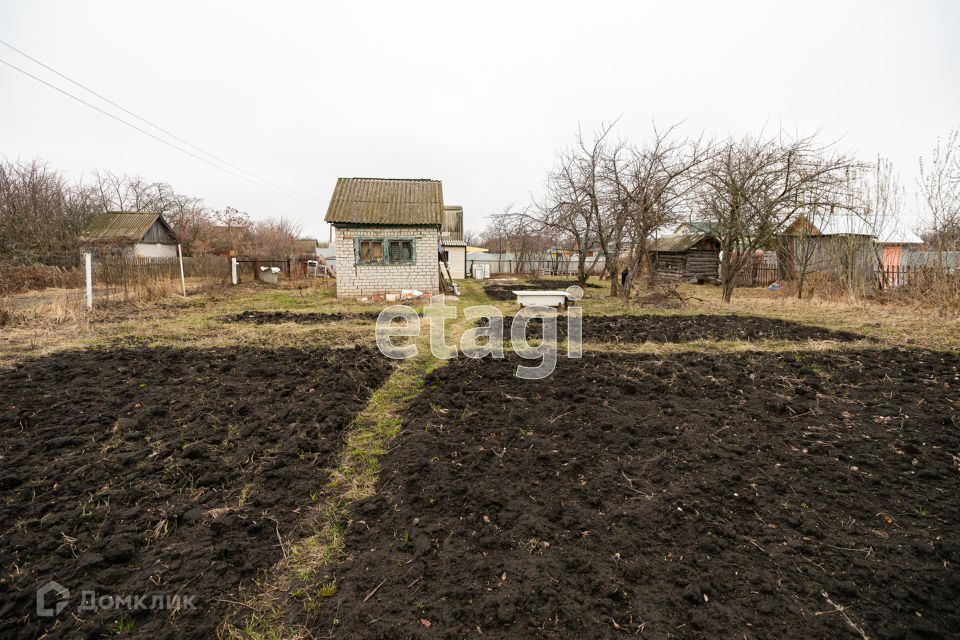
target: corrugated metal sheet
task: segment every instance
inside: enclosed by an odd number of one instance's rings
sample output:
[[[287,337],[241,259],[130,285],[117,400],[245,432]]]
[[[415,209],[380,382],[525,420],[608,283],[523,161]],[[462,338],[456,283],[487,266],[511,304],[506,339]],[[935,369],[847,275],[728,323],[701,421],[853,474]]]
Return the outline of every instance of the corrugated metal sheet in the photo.
[[[931,251],[920,251],[906,250],[902,252],[900,264],[904,266],[916,267],[925,266],[938,266],[943,265],[955,268],[960,268],[960,251],[947,251],[943,252]]]
[[[651,247],[650,251],[667,252],[685,252],[702,240],[707,237],[705,234],[683,234],[679,235],[673,235],[658,237]]]
[[[465,247],[467,246],[465,242],[461,240],[458,240],[446,238],[441,238],[441,245],[449,247]]]
[[[442,183],[435,180],[419,179],[338,178],[325,219],[327,223],[393,225],[441,225],[444,218]]]
[[[82,242],[139,242],[158,219],[162,221],[164,227],[170,228],[159,214],[146,212],[107,212],[98,215],[91,221],[81,235]]]

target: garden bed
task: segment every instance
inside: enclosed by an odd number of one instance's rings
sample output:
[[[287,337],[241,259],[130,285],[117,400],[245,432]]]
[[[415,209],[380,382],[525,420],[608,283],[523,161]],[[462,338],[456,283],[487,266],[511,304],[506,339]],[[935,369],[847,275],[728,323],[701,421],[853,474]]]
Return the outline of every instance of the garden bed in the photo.
[[[459,360],[433,373],[405,417],[403,431],[384,460],[378,495],[358,504],[345,532],[345,562],[329,569],[336,578],[336,593],[300,613],[318,637],[371,638],[556,637],[731,638],[948,638],[960,636],[960,616],[954,603],[960,592],[960,503],[960,375],[955,354],[873,349],[839,352],[642,355],[589,354],[581,360],[560,360],[553,377],[529,382],[513,376],[518,360]]]
[[[582,337],[585,342],[602,343],[677,343],[699,341],[748,341],[771,340],[803,341],[808,340],[847,342],[867,339],[864,335],[778,319],[756,316],[698,314],[694,315],[647,315],[583,316]],[[528,339],[543,339],[542,319],[530,318],[527,333]],[[558,339],[565,339],[567,334],[567,316],[559,315],[557,323]],[[509,340],[513,317],[504,317],[504,337]]]
[[[602,288],[599,284],[589,282],[584,285],[580,285],[577,280],[527,280],[512,282],[494,282],[484,285],[484,292],[490,299],[498,301],[515,301],[517,296],[511,292],[518,290],[563,290],[571,286],[580,286],[584,288]]]
[[[379,312],[329,313],[274,311],[246,311],[224,317],[223,321],[230,323],[275,324],[289,323],[310,324],[319,324],[354,320],[373,321],[377,319]]]
[[[230,596],[282,557],[279,539],[291,540],[302,517],[299,512],[323,486],[352,419],[392,369],[374,350],[311,350],[236,348],[214,350],[148,348],[133,350],[65,352],[0,371],[0,549],[0,635],[7,637],[96,637],[128,631],[140,637],[212,637]],[[110,596],[192,596],[195,609],[77,612],[84,590]],[[36,617],[35,590],[52,579],[71,590],[69,608],[53,619]]]

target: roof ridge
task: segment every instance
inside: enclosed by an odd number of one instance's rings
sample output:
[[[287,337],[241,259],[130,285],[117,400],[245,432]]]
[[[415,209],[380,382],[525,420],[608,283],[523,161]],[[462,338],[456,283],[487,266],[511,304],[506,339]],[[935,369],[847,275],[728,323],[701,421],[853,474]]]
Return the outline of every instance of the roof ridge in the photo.
[[[352,177],[348,178],[342,178],[340,179],[353,180],[367,180],[386,181],[409,182],[440,182],[442,181],[430,178],[388,178],[366,177]]]

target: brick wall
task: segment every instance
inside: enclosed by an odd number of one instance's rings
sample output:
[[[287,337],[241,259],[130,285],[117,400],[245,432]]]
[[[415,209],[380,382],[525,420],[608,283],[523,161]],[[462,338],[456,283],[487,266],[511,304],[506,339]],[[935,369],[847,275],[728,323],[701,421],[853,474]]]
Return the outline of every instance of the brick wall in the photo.
[[[398,293],[403,289],[415,289],[432,294],[439,293],[438,236],[440,231],[435,227],[374,227],[354,228],[337,226],[335,230],[336,243],[337,293],[338,297],[357,297],[375,294]],[[356,265],[355,238],[414,238],[415,263],[410,265]]]

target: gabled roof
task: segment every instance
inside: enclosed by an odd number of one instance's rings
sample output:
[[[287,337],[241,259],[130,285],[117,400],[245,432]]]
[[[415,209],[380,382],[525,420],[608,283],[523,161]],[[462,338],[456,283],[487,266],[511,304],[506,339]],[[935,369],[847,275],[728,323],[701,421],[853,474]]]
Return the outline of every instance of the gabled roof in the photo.
[[[149,229],[158,221],[170,234],[174,235],[169,226],[160,214],[148,212],[106,212],[98,215],[90,222],[81,234],[81,240],[87,242],[138,242],[143,239]]]
[[[319,245],[317,239],[307,238],[302,238],[295,241],[296,250],[301,253],[315,253],[315,252]]]
[[[685,252],[698,243],[706,238],[711,237],[703,233],[697,234],[682,234],[663,236],[656,239],[651,246],[650,251],[667,252]]]
[[[874,238],[875,242],[883,244],[922,244],[922,240],[915,234],[903,228],[899,221],[878,221],[875,225],[870,221],[855,214],[846,213],[832,215],[827,220],[822,221],[819,228],[801,214],[786,230],[785,235],[799,235],[805,233],[811,235],[838,236],[869,236]]]
[[[419,179],[338,178],[325,218],[326,222],[336,224],[413,225],[441,225],[444,218],[442,183],[435,180]]]

